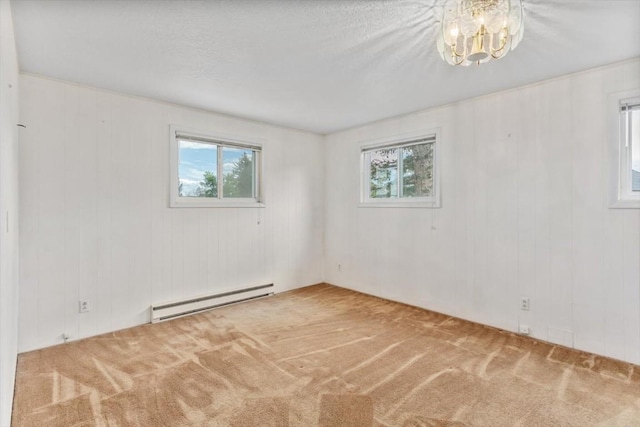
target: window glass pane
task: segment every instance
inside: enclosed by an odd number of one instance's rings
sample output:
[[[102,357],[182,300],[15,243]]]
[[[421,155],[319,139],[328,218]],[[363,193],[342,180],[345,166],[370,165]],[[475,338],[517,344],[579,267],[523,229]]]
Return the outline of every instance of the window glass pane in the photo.
[[[410,146],[402,148],[402,181],[403,197],[428,197],[433,195],[433,143]]]
[[[630,112],[630,117],[629,126],[631,126],[630,139],[631,161],[631,190],[640,192],[640,109],[635,109]]]
[[[255,184],[254,173],[255,169],[254,165],[255,159],[254,151],[250,149],[243,149],[227,147],[223,147],[223,172],[224,176],[223,185],[223,194],[225,198],[255,198]]]
[[[217,197],[217,146],[210,144],[179,140],[179,165],[178,169],[179,185],[179,197]]]
[[[398,148],[384,149],[369,152],[370,164],[370,198],[388,198],[397,197],[397,185],[398,175],[397,171],[398,155]]]

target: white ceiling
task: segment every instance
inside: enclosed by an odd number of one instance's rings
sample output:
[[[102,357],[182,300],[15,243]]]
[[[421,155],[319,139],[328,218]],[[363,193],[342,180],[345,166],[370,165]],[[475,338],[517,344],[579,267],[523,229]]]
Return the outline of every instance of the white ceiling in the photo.
[[[441,61],[435,46],[441,0],[374,1],[370,0],[335,0],[103,1],[66,1],[12,0],[20,70],[88,85],[320,133],[328,133],[369,122],[586,69],[640,55],[640,0],[525,0],[525,37],[518,48],[500,61],[463,69],[450,66]]]

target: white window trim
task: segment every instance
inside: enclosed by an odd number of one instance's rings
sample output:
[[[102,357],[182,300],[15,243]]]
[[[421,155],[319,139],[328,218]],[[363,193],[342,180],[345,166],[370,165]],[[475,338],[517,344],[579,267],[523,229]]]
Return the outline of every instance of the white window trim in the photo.
[[[609,95],[607,104],[609,113],[609,170],[610,174],[609,187],[609,208],[640,208],[640,194],[633,194],[627,184],[626,176],[629,172],[630,166],[625,143],[625,139],[621,137],[623,125],[620,119],[620,101],[627,99],[640,97],[640,88],[628,91],[620,92]]]
[[[360,142],[358,151],[360,167],[360,191],[358,207],[371,208],[441,208],[441,202],[439,154],[442,142],[441,133],[441,128],[438,127],[427,130],[403,134],[392,138],[388,137]],[[373,199],[369,197],[370,173],[370,169],[367,164],[365,152],[370,150],[387,146],[401,146],[406,142],[408,146],[413,141],[423,138],[430,138],[435,136],[433,159],[434,195],[430,197],[397,198],[379,199]]]
[[[169,139],[170,143],[170,207],[213,208],[265,208],[263,185],[264,172],[263,165],[264,160],[263,141],[258,139],[249,140],[215,132],[198,130],[178,125],[170,125]],[[257,186],[256,191],[257,199],[251,198],[242,198],[224,199],[196,197],[180,197],[178,192],[179,186],[179,146],[177,133],[212,140],[216,140],[222,143],[228,142],[230,146],[235,145],[259,150],[256,162],[256,172]],[[219,179],[219,192],[222,185],[222,179]],[[218,156],[218,162],[222,162],[222,158]]]

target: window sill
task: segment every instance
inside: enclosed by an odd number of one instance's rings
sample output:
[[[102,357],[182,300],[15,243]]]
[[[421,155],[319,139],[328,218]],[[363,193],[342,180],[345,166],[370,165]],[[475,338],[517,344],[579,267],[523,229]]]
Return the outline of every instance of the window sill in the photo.
[[[359,208],[440,208],[440,204],[436,202],[415,202],[408,201],[404,202],[359,202],[358,205]]]
[[[181,200],[177,201],[173,201],[169,204],[171,208],[266,208],[265,203],[261,202],[256,202],[255,200],[247,201],[235,201],[219,200],[214,201],[208,200]]]
[[[610,202],[609,207],[611,209],[640,209],[640,200],[616,200]]]

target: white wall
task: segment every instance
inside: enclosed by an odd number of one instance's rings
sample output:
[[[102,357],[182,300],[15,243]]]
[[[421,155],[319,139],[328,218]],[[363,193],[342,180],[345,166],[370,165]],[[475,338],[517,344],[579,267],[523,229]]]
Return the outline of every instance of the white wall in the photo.
[[[11,418],[18,338],[18,246],[18,131],[18,67],[11,11],[9,1],[1,0],[0,5],[0,173],[0,426],[9,426]]]
[[[607,208],[607,94],[640,87],[640,59],[618,64],[372,124],[323,137],[306,133],[27,75],[21,77],[21,121],[27,125],[20,144],[21,242],[20,269],[20,351],[61,343],[63,332],[76,339],[147,322],[149,304],[257,283],[275,282],[278,291],[323,281],[515,331],[520,323],[530,326],[534,337],[640,364],[640,211]],[[168,209],[169,123],[265,140],[266,209]],[[405,134],[441,126],[442,209],[358,208],[359,180],[359,142]],[[92,312],[78,314],[78,299],[90,299]],[[529,313],[518,310],[520,295],[532,299]]]
[[[276,292],[323,281],[323,140],[321,136],[28,75],[21,78],[21,119],[28,127],[22,134],[20,157],[21,225],[19,350],[24,351],[60,343],[64,332],[77,339],[148,322],[150,304],[256,284],[275,283]],[[169,124],[175,124],[201,130],[263,140],[265,208],[169,208]],[[78,314],[78,299],[88,299],[93,306],[91,312]]]
[[[363,126],[327,136],[326,177],[325,281],[516,332],[519,323],[530,325],[533,337],[640,364],[640,210],[607,208],[607,94],[640,87],[640,59],[625,62]],[[442,209],[358,208],[359,182],[359,142],[437,127],[442,127],[442,139],[438,143],[441,157]],[[519,311],[519,296],[530,297],[531,311]]]

